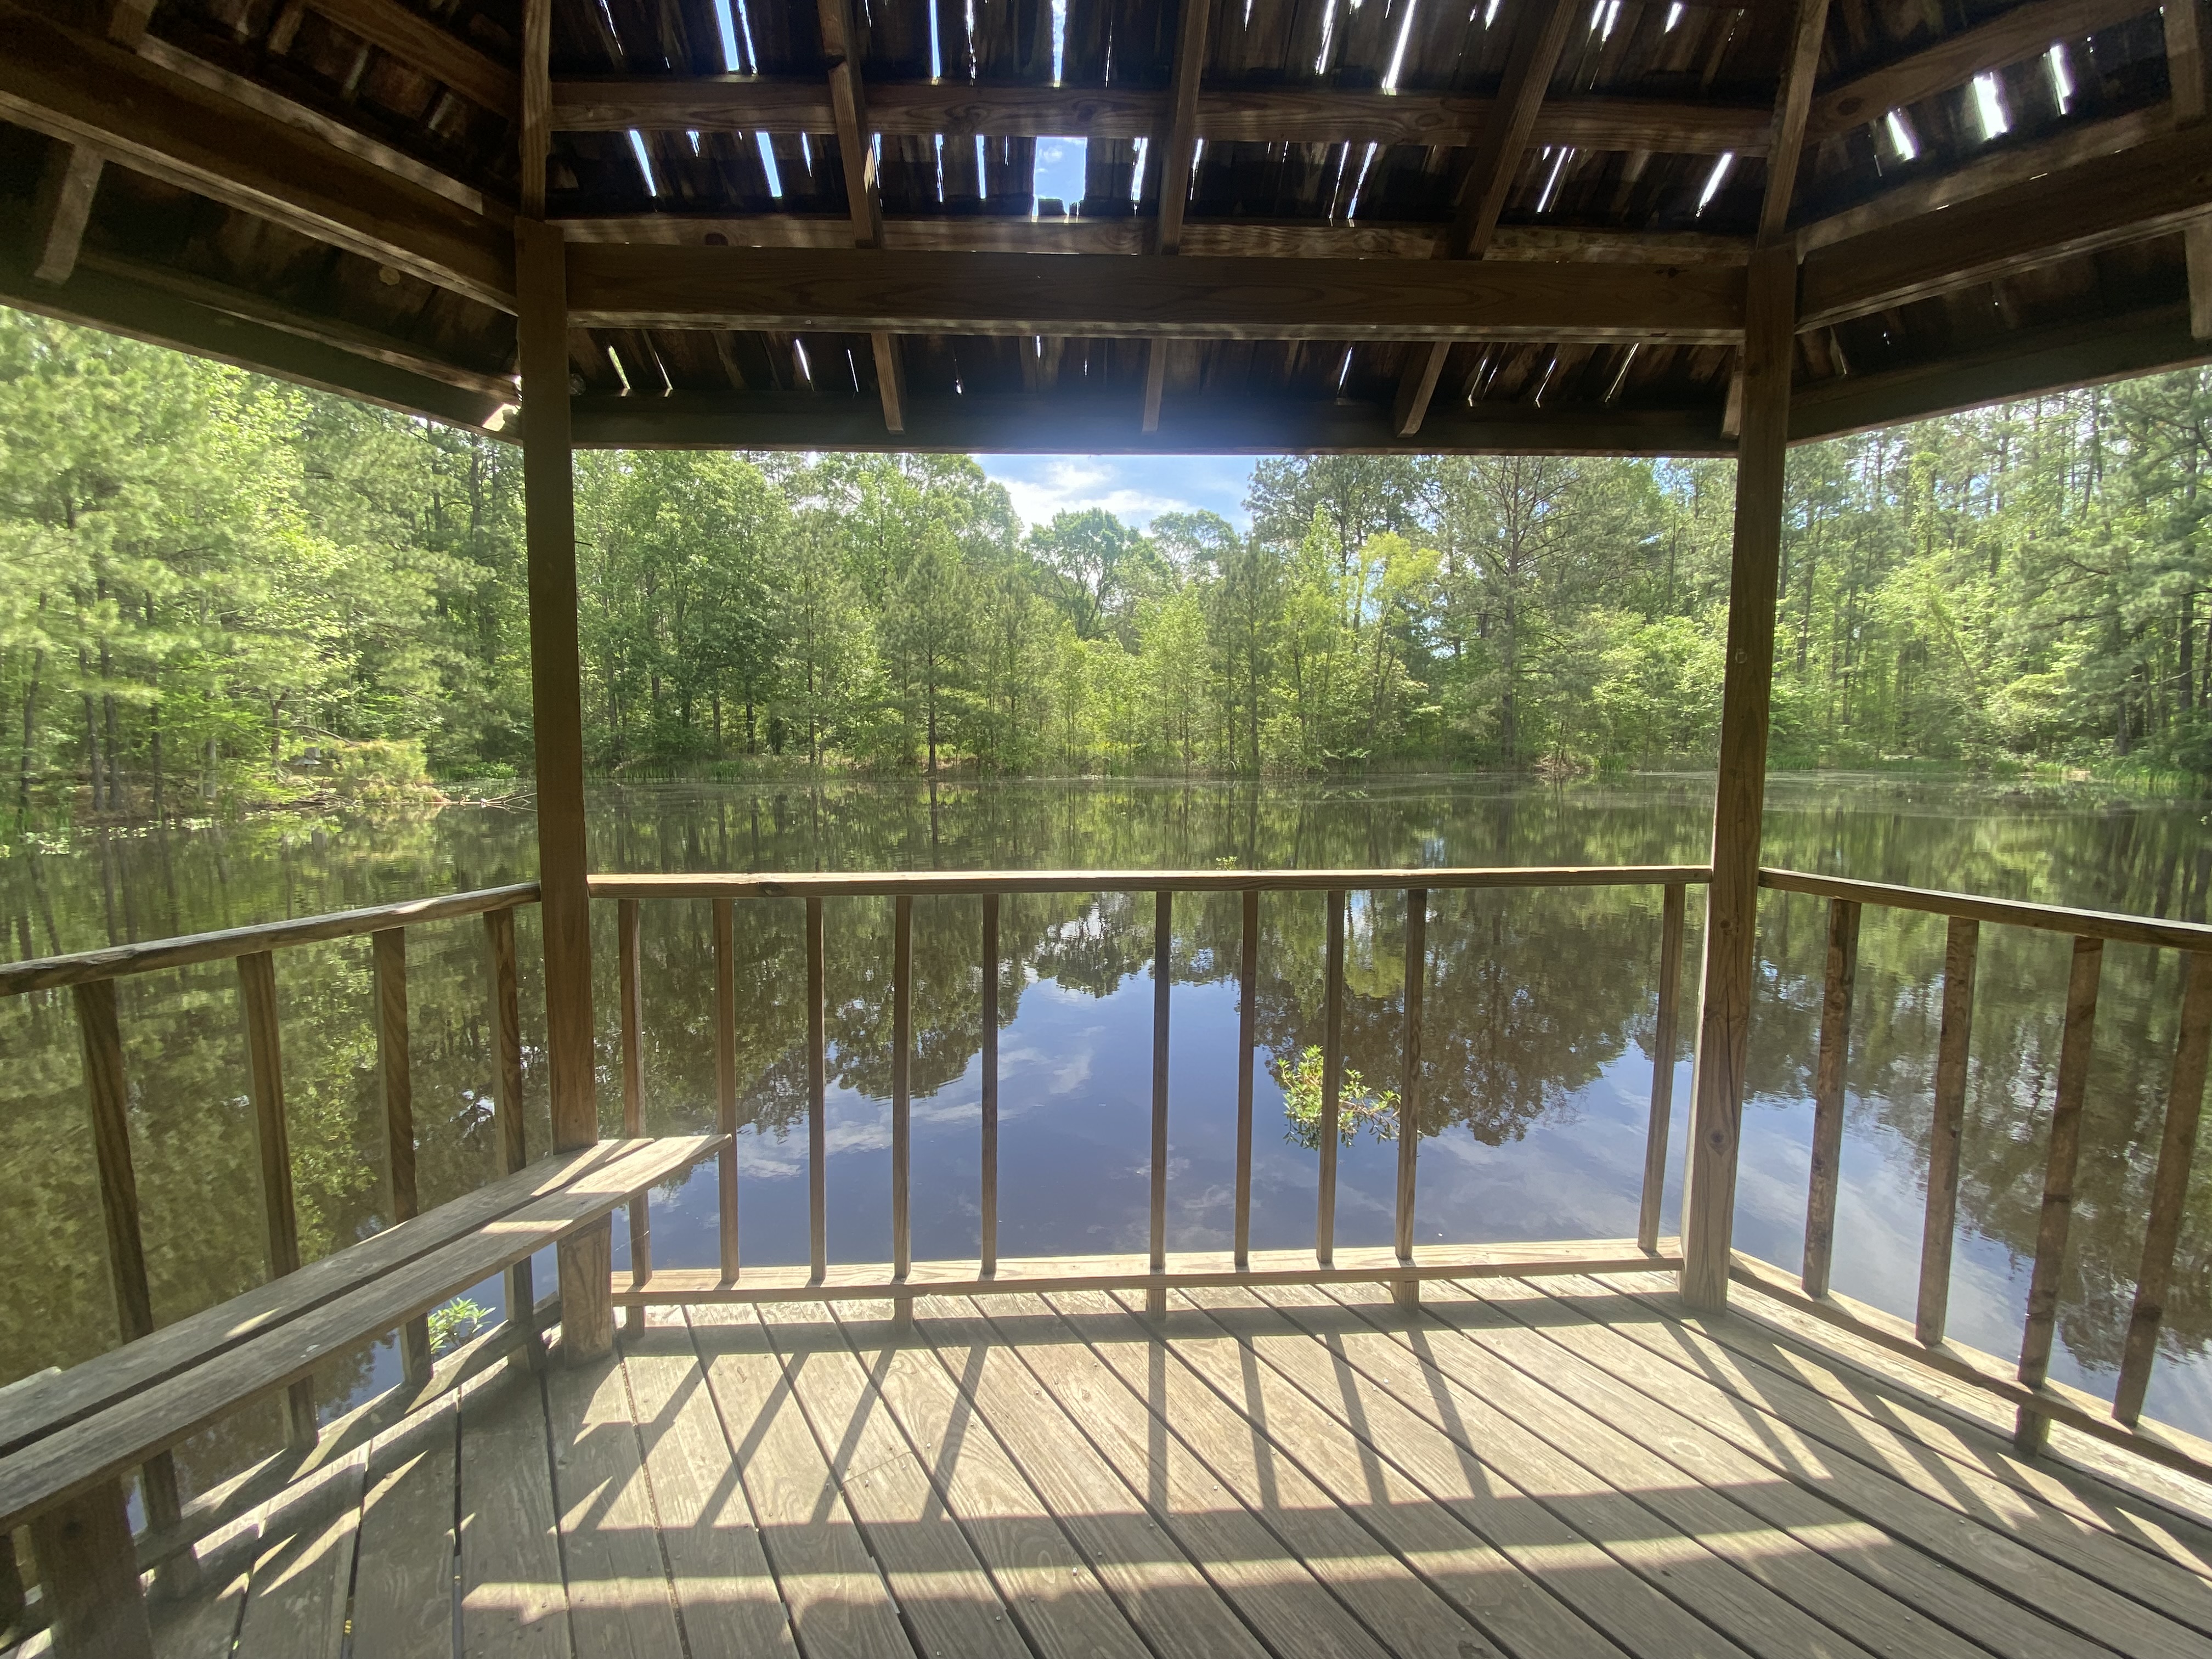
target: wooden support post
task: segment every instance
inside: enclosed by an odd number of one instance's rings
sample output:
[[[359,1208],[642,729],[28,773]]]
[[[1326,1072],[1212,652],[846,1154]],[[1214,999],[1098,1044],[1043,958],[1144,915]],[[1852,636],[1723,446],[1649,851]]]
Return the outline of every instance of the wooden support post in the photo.
[[[981,1073],[980,1209],[980,1266],[982,1277],[994,1275],[998,1253],[1000,941],[1000,895],[988,892],[981,900]]]
[[[623,1135],[634,1139],[643,1135],[643,1103],[641,906],[635,898],[617,901],[617,994],[620,1033]],[[628,1213],[631,1279],[634,1286],[643,1285],[651,1275],[650,1196],[642,1191],[629,1200]],[[624,1332],[635,1335],[644,1330],[645,1309],[635,1303],[624,1310]]]
[[[1656,1249],[1665,1181],[1679,1023],[1680,969],[1686,904],[1686,886],[1670,883],[1664,891],[1646,1152],[1639,1207],[1638,1244],[1647,1253]]]
[[[528,1161],[523,1101],[523,1066],[514,918],[513,909],[502,908],[484,913],[488,1024],[492,1042],[495,1145],[492,1172],[495,1177],[520,1171]],[[507,1320],[518,1329],[529,1332],[529,1338],[510,1358],[512,1363],[525,1369],[538,1366],[544,1355],[536,1330],[534,1274],[527,1257],[506,1270]]]
[[[264,1214],[264,1242],[267,1272],[271,1279],[292,1273],[301,1265],[282,1072],[281,1045],[271,951],[250,952],[237,958]],[[284,1401],[287,1444],[296,1451],[313,1447],[319,1433],[313,1379],[303,1378],[289,1386]]]
[[[149,1335],[155,1329],[130,1136],[128,1087],[113,980],[101,980],[75,987],[74,1000],[80,1033],[105,1241],[120,1338],[126,1345]],[[164,1450],[142,1465],[142,1486],[149,1525],[172,1526],[180,1515],[181,1500],[172,1455]],[[168,1577],[169,1587],[181,1593],[197,1576],[188,1557]]]
[[[1755,249],[1747,276],[1745,428],[1739,447],[1720,752],[1698,1034],[1685,1182],[1681,1295],[1694,1310],[1717,1310],[1725,1305],[1729,1268],[1741,1115],[1754,977],[1758,878],[1796,306],[1796,263],[1792,247],[1782,242]]]
[[[152,1659],[154,1650],[121,1483],[112,1480],[41,1512],[29,1526],[48,1618],[52,1654],[58,1659]]]
[[[1397,1124],[1398,1150],[1394,1240],[1398,1260],[1410,1264],[1413,1258],[1418,1146],[1419,1137],[1424,999],[1426,966],[1425,927],[1428,894],[1423,890],[1410,890],[1407,895],[1404,1008],[1404,1053]],[[1393,1300],[1401,1310],[1410,1311],[1419,1306],[1419,1281],[1409,1279],[1393,1285]]]
[[[1316,1232],[1316,1257],[1320,1266],[1332,1266],[1343,1063],[1342,1043],[1346,894],[1339,889],[1325,892],[1326,921],[1323,1064],[1321,1102],[1318,1194]]]
[[[737,1151],[738,1080],[736,1043],[737,986],[734,957],[734,903],[727,896],[711,901],[715,968],[715,1034],[717,1131],[730,1138],[718,1155],[718,1201],[719,1248],[722,1282],[733,1285],[739,1277],[740,1249]]]
[[[1163,889],[1156,893],[1153,976],[1154,1009],[1152,1064],[1152,1106],[1149,1176],[1149,1266],[1155,1274],[1165,1271],[1166,1207],[1170,999],[1171,995],[1172,892]],[[1165,1316],[1167,1294],[1163,1285],[1147,1289],[1146,1312],[1153,1316]]]
[[[2163,1320],[2164,1306],[2184,1216],[2203,1103],[2209,1048],[2212,1048],[2212,951],[2187,953],[2184,999],[2138,1283],[2115,1394],[2113,1415],[2130,1426],[2139,1420],[2147,1392]]]
[[[2074,945],[2033,1269],[2027,1304],[2018,1380],[2031,1389],[2040,1389],[2046,1380],[2069,1231],[2083,1109],[2100,981],[2103,940],[2077,937]],[[2049,1418],[2022,1407],[2016,1414],[2014,1447],[2027,1456],[2041,1452],[2047,1440]]]
[[[1934,1097],[1916,1329],[1917,1339],[1928,1346],[1941,1343],[1945,1334],[1955,1230],[1957,1198],[1978,951],[1978,921],[1954,916],[1947,930],[1943,1001]]]
[[[819,0],[818,15],[834,126],[837,137],[855,247],[877,248],[884,245],[879,172],[866,108],[850,0]],[[894,434],[903,433],[905,392],[902,362],[897,337],[884,331],[871,336],[886,429]]]
[[[1839,1187],[1839,1163],[1844,1112],[1849,1033],[1854,993],[1861,907],[1856,902],[1838,899],[1831,902],[1823,1006],[1814,1092],[1814,1108],[1802,1283],[1808,1296],[1825,1297],[1830,1286],[1835,1212]]]
[[[1256,1047],[1256,973],[1259,927],[1259,894],[1249,890],[1242,895],[1242,932],[1240,952],[1238,1018],[1238,1075],[1237,1104],[1236,1181],[1233,1249],[1235,1267],[1241,1271],[1249,1267],[1251,1202],[1255,1070]]]
[[[902,893],[894,899],[895,931],[894,949],[891,1152],[891,1207],[893,1279],[903,1281],[911,1267],[910,1190],[911,1140],[912,960],[912,896]],[[894,1322],[902,1325],[911,1321],[912,1297],[900,1296],[894,1297]]]
[[[404,928],[381,929],[372,936],[378,1063],[385,1112],[391,1214],[394,1224],[412,1218],[418,1212]],[[398,1335],[404,1373],[415,1383],[428,1380],[433,1363],[426,1318],[419,1316],[403,1324]]]
[[[818,1284],[826,1277],[826,1054],[823,915],[822,898],[811,896],[805,901],[807,959],[809,1206],[810,1259],[811,1279]]]
[[[516,220],[520,349],[539,866],[554,1151],[570,1151],[598,1139],[583,772],[564,241],[560,229],[524,216]],[[596,1359],[613,1343],[609,1224],[604,1221],[564,1241],[559,1251],[564,1353],[573,1362]]]

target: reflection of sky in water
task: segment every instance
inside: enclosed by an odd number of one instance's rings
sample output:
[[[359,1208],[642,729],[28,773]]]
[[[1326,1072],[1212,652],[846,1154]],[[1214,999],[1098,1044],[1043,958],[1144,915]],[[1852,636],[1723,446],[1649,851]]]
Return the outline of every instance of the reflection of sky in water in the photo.
[[[1138,1252],[1146,1248],[1152,985],[1142,972],[1101,1000],[1042,981],[1024,991],[1017,1021],[1001,1033],[1000,1253],[1010,1256]],[[1633,1236],[1652,1072],[1634,1043],[1518,1139],[1492,1148],[1457,1126],[1422,1143],[1416,1221],[1417,1241],[1481,1243]],[[1169,1248],[1228,1249],[1233,1229],[1237,1013],[1234,985],[1177,984],[1172,998]],[[1846,1133],[1834,1273],[1838,1291],[1909,1318],[1917,1289],[1923,1180],[1913,1148],[1855,1109]],[[913,1108],[913,1248],[916,1260],[972,1258],[978,1249],[980,1060]],[[1738,1193],[1737,1246],[1794,1270],[1802,1260],[1810,1103],[1761,1101],[1747,1110]],[[829,1096],[829,1247],[832,1261],[884,1261],[890,1258],[889,1102],[835,1088]],[[1317,1160],[1285,1138],[1281,1095],[1262,1054],[1255,1071],[1253,1248],[1310,1249],[1314,1235]],[[808,1233],[804,1124],[782,1140],[747,1133],[740,1145],[743,1259],[759,1265],[804,1262]],[[2016,1354],[2031,1263],[1964,1226],[1956,1243],[1950,1331],[1957,1340],[1998,1355]],[[1340,1154],[1336,1238],[1346,1246],[1390,1243],[1396,1148],[1364,1136]],[[653,1206],[654,1255],[660,1265],[711,1265],[717,1248],[715,1186],[711,1165]],[[2196,1430],[2212,1421],[2212,1366],[2164,1355],[2154,1376],[2150,1414]],[[1678,1064],[1663,1230],[1676,1230],[1692,1066]],[[2053,1377],[2109,1396],[2112,1377],[2087,1371],[2060,1343],[2053,1355]],[[617,1218],[617,1261],[626,1261],[622,1218]]]

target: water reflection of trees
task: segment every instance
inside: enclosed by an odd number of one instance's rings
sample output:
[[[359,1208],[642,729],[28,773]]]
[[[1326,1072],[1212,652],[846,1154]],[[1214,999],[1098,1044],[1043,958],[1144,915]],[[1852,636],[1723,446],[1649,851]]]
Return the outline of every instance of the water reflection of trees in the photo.
[[[602,790],[594,799],[592,861],[605,869],[1055,867],[1669,862],[1703,855],[1711,784],[1686,779],[1555,789],[1508,781],[1421,780],[1314,788],[1130,783]],[[526,812],[461,807],[434,814],[321,824],[283,819],[76,841],[51,853],[0,860],[0,921],[13,955],[71,950],[527,878],[535,856]],[[1656,890],[1432,895],[1424,1129],[1504,1144],[1558,1112],[1632,1045],[1649,1053],[1659,928]],[[1854,875],[2203,919],[2212,854],[2195,809],[2047,810],[1948,787],[1865,787],[1781,781],[1770,811],[1769,860]],[[138,1172],[157,1316],[172,1320],[258,1282],[262,1224],[234,973],[221,963],[128,981],[122,997]],[[0,1000],[0,1050],[10,1061],[0,1143],[11,1201],[0,1208],[0,1315],[9,1374],[100,1352],[114,1333],[70,1003],[64,993]],[[2062,1338],[2087,1363],[2112,1363],[2131,1294],[2179,1000],[2172,957],[2108,949]],[[296,1182],[311,1255],[360,1237],[387,1220],[366,940],[283,951],[277,964]],[[2033,1251],[2065,969],[2066,941],[1985,928],[1961,1216],[2023,1259]],[[480,930],[471,921],[410,930],[420,1177],[427,1203],[477,1185],[491,1159]],[[1942,921],[1868,918],[1853,1072],[1854,1134],[1887,1131],[1924,1158],[1941,983]],[[714,1099],[710,907],[671,900],[644,909],[647,1072],[653,1127],[704,1125]],[[1103,997],[1151,972],[1152,900],[1141,895],[1010,896],[1001,904],[1001,1018],[1011,1023],[1036,979]],[[771,1133],[803,1126],[806,1096],[802,906],[777,900],[738,907],[739,1062],[747,1115]],[[915,1091],[922,1097],[959,1079],[981,1048],[980,909],[975,898],[924,898],[915,904]],[[1820,904],[1769,898],[1752,1053],[1754,1090],[1766,1100],[1804,1101],[1814,1050],[1826,925]],[[878,1098],[890,1092],[891,904],[856,898],[825,907],[832,1082]],[[1403,901],[1390,893],[1354,900],[1347,942],[1346,1058],[1378,1085],[1399,1079]],[[1290,1054],[1322,1036],[1322,901],[1310,893],[1263,898],[1258,1033],[1269,1054]],[[1173,969],[1179,982],[1233,983],[1239,954],[1238,898],[1179,896]],[[2169,1329],[2191,1352],[2212,1341],[2212,1181],[2196,1184]],[[523,913],[521,948],[530,1146],[547,1146],[534,912]],[[603,1108],[619,1123],[611,907],[597,933]],[[211,1473],[275,1443],[274,1411],[226,1424],[190,1462]],[[326,1408],[360,1389],[368,1362],[354,1355],[318,1379]],[[1685,982],[1693,997],[1698,945],[1693,926]]]

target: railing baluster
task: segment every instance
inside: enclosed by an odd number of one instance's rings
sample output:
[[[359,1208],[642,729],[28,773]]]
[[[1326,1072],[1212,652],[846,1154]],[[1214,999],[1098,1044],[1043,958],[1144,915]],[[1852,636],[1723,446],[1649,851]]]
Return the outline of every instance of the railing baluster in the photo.
[[[1320,1266],[1332,1266],[1341,1087],[1343,1069],[1342,1041],[1346,895],[1342,890],[1327,890],[1325,896],[1327,923],[1323,1066],[1321,1106],[1319,1179],[1315,1254]]]
[[[1152,1106],[1149,1179],[1149,1263],[1152,1273],[1161,1273],[1165,1271],[1166,1199],[1170,992],[1171,988],[1172,892],[1164,889],[1156,891],[1153,1042],[1152,1060]],[[1163,1317],[1166,1310],[1166,1291],[1163,1285],[1147,1288],[1147,1314]]]
[[[1824,994],[1814,1093],[1814,1109],[1802,1285],[1808,1296],[1826,1296],[1830,1284],[1845,1099],[1845,1080],[1862,908],[1855,902],[1838,899],[1831,901]]]
[[[740,1249],[737,1151],[735,1144],[738,1109],[736,1035],[737,993],[734,956],[734,903],[723,896],[711,901],[715,968],[715,1043],[718,1132],[730,1138],[718,1156],[718,1209],[720,1267],[723,1283],[736,1283],[740,1274]]]
[[[1259,935],[1259,892],[1248,889],[1242,896],[1242,936],[1240,954],[1238,1024],[1239,1039],[1234,1237],[1234,1263],[1240,1272],[1249,1267],[1252,1173],[1253,1112],[1256,1038],[1256,975]]]
[[[893,1279],[903,1281],[911,1267],[910,1209],[910,1061],[912,1035],[912,896],[902,893],[895,899],[894,984],[894,1024],[892,1065],[891,1186]],[[894,1297],[894,1319],[902,1323],[911,1320],[911,1296]]]
[[[411,1219],[418,1212],[409,1025],[405,930],[402,927],[378,930],[372,936],[378,1063],[386,1112],[386,1146],[393,1223]],[[433,1362],[426,1319],[419,1316],[404,1323],[399,1333],[404,1370],[409,1380],[418,1382],[428,1378]]]
[[[2208,1046],[2212,1046],[2212,951],[2188,952],[2185,988],[2138,1285],[2115,1394],[2114,1416],[2130,1426],[2139,1420],[2150,1376],[2164,1313],[2164,1304],[2182,1222],[2201,1112],[2207,1070]]]
[[[495,1175],[519,1172],[527,1162],[523,1100],[523,1063],[514,910],[502,908],[484,912],[489,1022],[493,1048],[493,1091],[495,1121]],[[536,1335],[534,1279],[531,1261],[526,1258],[506,1270],[507,1319],[518,1329],[531,1332],[531,1337],[513,1356],[514,1363],[527,1368],[543,1357]]]
[[[997,893],[984,894],[981,903],[981,1133],[980,1193],[980,1267],[983,1277],[995,1273],[998,1251],[1000,902]]]
[[[150,1334],[154,1328],[128,1121],[128,1089],[113,980],[102,979],[74,987],[109,1269],[122,1340],[128,1344]],[[181,1498],[172,1455],[165,1450],[149,1459],[141,1468],[141,1489],[149,1527],[173,1525],[181,1513]],[[171,1576],[172,1587],[182,1590],[198,1578],[189,1558],[182,1558]]]
[[[641,919],[639,901],[623,898],[617,905],[618,1000],[624,1136],[634,1139],[643,1134],[643,1097]],[[641,1192],[628,1206],[631,1281],[634,1287],[644,1285],[651,1275],[650,1198]],[[627,1334],[639,1334],[644,1328],[645,1309],[634,1303],[624,1309],[623,1327]]]
[[[2074,943],[2034,1264],[2018,1376],[2029,1389],[2039,1389],[2046,1380],[2071,1216],[2084,1099],[2092,1053],[2104,941],[2078,937]],[[2048,1418],[2024,1408],[2017,1415],[2014,1439],[2016,1449],[2030,1455],[2041,1449],[2047,1437]]]
[[[1419,1138],[1424,1000],[1426,967],[1425,933],[1427,893],[1422,890],[1408,890],[1407,898],[1404,1010],[1405,1049],[1396,1131],[1399,1139],[1394,1242],[1398,1260],[1409,1265],[1413,1259],[1418,1144]],[[1410,1310],[1419,1305],[1419,1282],[1409,1278],[1394,1285],[1394,1300],[1401,1310]]]
[[[826,1050],[825,971],[823,900],[817,896],[805,900],[807,1015],[808,1020],[808,1116],[810,1260],[811,1279],[819,1284],[826,1276],[826,1138],[825,1133]]]
[[[271,1280],[290,1274],[301,1266],[282,1071],[281,1048],[272,952],[258,951],[240,956],[237,960],[264,1212],[266,1269]],[[313,1380],[305,1377],[291,1384],[285,1393],[286,1439],[292,1449],[303,1451],[315,1444],[319,1432]]]
[[[1942,1007],[1934,1103],[1916,1330],[1918,1341],[1931,1347],[1942,1340],[1946,1327],[1953,1255],[1979,923],[1973,919],[1954,916],[1947,932]]]
[[[1645,1163],[1641,1191],[1638,1237],[1639,1248],[1649,1253],[1656,1249],[1664,1190],[1679,1028],[1680,972],[1686,891],[1682,883],[1667,884],[1662,904],[1662,921]]]

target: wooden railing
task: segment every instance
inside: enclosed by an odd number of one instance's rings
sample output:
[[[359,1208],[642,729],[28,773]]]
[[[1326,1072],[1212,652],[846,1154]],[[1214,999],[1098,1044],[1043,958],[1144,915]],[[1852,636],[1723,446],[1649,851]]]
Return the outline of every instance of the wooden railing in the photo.
[[[2212,1042],[2212,927],[1765,869],[1761,887],[1828,899],[1829,915],[1803,1262],[1799,1275],[1738,1253],[1734,1276],[1895,1351],[1908,1353],[1998,1395],[2016,1407],[2015,1440],[2024,1452],[2040,1450],[2054,1419],[2205,1478],[2212,1478],[2212,1444],[2142,1419],[2179,1237]],[[1984,922],[2070,936],[2073,945],[2035,1252],[2021,1355],[2016,1367],[1947,1338],[1979,931]],[[1948,919],[1925,1207],[1915,1318],[1909,1322],[1833,1292],[1831,1279],[1848,1053],[1862,911],[1866,905],[1942,915]],[[2051,1381],[2048,1376],[2073,1209],[2104,948],[2111,941],[2172,949],[2185,952],[2183,998],[2136,1291],[2112,1403]]]
[[[916,1294],[974,1294],[1074,1286],[1140,1286],[1163,1309],[1169,1285],[1381,1279],[1410,1304],[1423,1277],[1650,1267],[1674,1258],[1658,1238],[1679,1010],[1686,887],[1708,879],[1703,866],[1632,866],[1285,871],[937,872],[908,873],[604,875],[592,878],[592,896],[617,902],[625,1132],[635,1134],[643,1093],[640,906],[647,899],[711,900],[716,956],[718,1118],[726,1131],[736,1124],[733,914],[738,901],[798,900],[805,904],[808,1091],[809,1259],[806,1267],[739,1270],[734,1150],[723,1154],[719,1269],[653,1271],[646,1200],[633,1206],[630,1278],[614,1294],[636,1316],[647,1303],[887,1297],[902,1312]],[[1638,1239],[1480,1249],[1413,1243],[1429,893],[1452,889],[1546,889],[1595,886],[1663,887],[1654,1073]],[[1148,891],[1155,895],[1148,1255],[1142,1262],[1107,1258],[1001,1260],[998,1246],[999,1073],[997,1052],[1000,901],[1008,894],[1083,895]],[[978,1256],[957,1262],[914,1262],[910,1225],[912,913],[916,896],[974,896],[983,997]],[[1176,894],[1242,895],[1234,1237],[1227,1256],[1166,1251],[1170,954]],[[891,1261],[833,1269],[828,1259],[825,1127],[824,901],[837,896],[893,900],[890,1196]],[[1263,892],[1322,894],[1327,921],[1317,1206],[1312,1251],[1252,1252],[1250,1232],[1259,896]],[[1403,891],[1408,906],[1394,1244],[1389,1249],[1340,1250],[1335,1241],[1337,1172],[1344,1066],[1345,909],[1349,891]]]
[[[496,1175],[520,1170],[526,1160],[514,910],[538,900],[537,884],[526,884],[0,965],[0,997],[65,989],[71,993],[82,1047],[100,1212],[122,1344],[139,1340],[155,1330],[130,1128],[128,1085],[115,981],[134,975],[227,960],[236,963],[264,1218],[264,1249],[269,1278],[282,1278],[301,1267],[276,990],[275,951],[291,946],[365,936],[371,941],[378,1072],[383,1099],[392,1220],[404,1220],[418,1212],[406,963],[408,927],[480,915],[484,932],[486,991],[492,1052]],[[140,1553],[144,1565],[173,1557],[244,1502],[315,1459],[319,1433],[312,1380],[301,1379],[285,1392],[286,1451],[262,1470],[188,1505],[183,1504],[172,1455],[163,1452],[143,1468],[141,1488],[148,1529]],[[496,1339],[467,1357],[471,1366],[533,1331],[538,1314],[527,1261],[508,1272],[508,1318]],[[396,1392],[416,1402],[430,1386],[434,1364],[426,1320],[415,1319],[399,1332],[406,1381]],[[363,1433],[391,1414],[364,1409]]]

